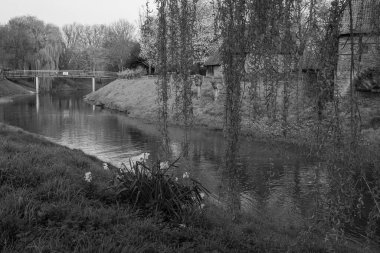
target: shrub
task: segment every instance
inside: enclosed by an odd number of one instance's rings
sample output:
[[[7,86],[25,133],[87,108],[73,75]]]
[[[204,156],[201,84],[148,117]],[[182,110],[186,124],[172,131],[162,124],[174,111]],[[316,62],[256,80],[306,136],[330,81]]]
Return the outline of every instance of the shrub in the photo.
[[[145,70],[141,68],[136,68],[138,69],[127,69],[122,72],[118,73],[118,77],[124,79],[128,79],[139,78],[143,75],[144,75]]]
[[[209,193],[207,189],[201,185],[198,181],[190,178],[188,173],[186,172],[181,180],[167,173],[170,168],[175,167],[174,163],[169,165],[168,162],[164,163],[158,162],[149,168],[146,163],[138,160],[135,164],[130,161],[130,167],[123,165],[123,168],[117,171],[112,183],[111,189],[115,192],[117,200],[123,202],[131,204],[135,208],[153,213],[158,213],[163,214],[166,219],[176,219],[183,222],[188,216],[196,210],[202,209],[203,205],[202,203],[204,195]]]

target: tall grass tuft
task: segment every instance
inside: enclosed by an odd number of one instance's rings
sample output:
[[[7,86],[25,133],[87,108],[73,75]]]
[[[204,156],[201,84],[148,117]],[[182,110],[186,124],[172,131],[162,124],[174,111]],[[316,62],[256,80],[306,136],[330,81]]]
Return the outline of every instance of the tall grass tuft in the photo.
[[[208,190],[197,181],[188,177],[185,172],[184,178],[179,180],[175,177],[166,173],[173,167],[177,167],[173,164],[162,166],[163,163],[157,162],[150,167],[144,162],[139,161],[135,163],[130,162],[130,167],[123,165],[123,168],[117,171],[111,187],[115,192],[118,201],[129,203],[135,208],[148,211],[149,213],[162,214],[166,218],[170,220],[184,221],[190,215],[203,207],[203,200],[204,194],[209,194]]]

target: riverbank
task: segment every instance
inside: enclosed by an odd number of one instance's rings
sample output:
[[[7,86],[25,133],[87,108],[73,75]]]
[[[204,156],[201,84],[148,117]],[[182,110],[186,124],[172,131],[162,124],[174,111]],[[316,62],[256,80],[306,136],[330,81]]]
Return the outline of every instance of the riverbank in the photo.
[[[0,98],[4,98],[0,100],[0,104],[2,100],[3,100],[3,102],[7,99],[4,97],[8,97],[16,95],[22,95],[29,94],[33,92],[32,89],[30,89],[21,85],[15,83],[6,79],[2,79],[1,81],[0,79]]]
[[[151,79],[142,78],[133,80],[123,79],[119,79],[112,82],[96,91],[85,96],[84,100],[88,103],[109,109],[126,113],[131,117],[139,119],[147,123],[155,123],[157,122],[156,81],[155,77]],[[256,139],[283,141],[287,143],[304,144],[313,145],[315,133],[318,123],[314,116],[313,107],[305,99],[301,99],[299,103],[302,109],[299,113],[299,119],[297,121],[295,108],[291,108],[288,122],[287,137],[283,138],[283,131],[281,120],[273,121],[264,116],[254,118],[252,110],[253,102],[249,99],[248,88],[243,87],[242,112],[242,134],[248,136],[252,136]],[[209,80],[202,85],[200,99],[197,93],[197,87],[192,86],[193,118],[194,127],[203,127],[215,130],[222,130],[224,126],[224,97],[225,91],[220,88],[218,99],[214,100],[214,91]],[[380,98],[375,94],[362,93],[359,99],[359,106],[361,113],[362,131],[363,137],[366,142],[377,144],[380,143]],[[170,94],[168,102],[169,114],[169,123],[173,125],[181,125],[175,103],[175,88],[173,83],[170,83]],[[347,116],[347,113],[343,111],[341,116],[343,121]],[[331,113],[329,108],[326,113]],[[348,126],[343,127],[348,131]],[[344,106],[342,110],[349,108]]]
[[[38,136],[26,132],[20,129],[0,124],[0,251],[9,252],[22,252],[26,251],[47,252],[61,251],[66,252],[243,252],[285,252],[289,250],[293,252],[324,252],[331,248],[336,249],[336,252],[366,252],[343,245],[328,245],[314,235],[302,236],[302,231],[284,229],[276,225],[252,218],[244,217],[231,221],[226,213],[207,203],[204,211],[190,220],[185,226],[171,222],[165,222],[152,216],[148,217],[122,203],[115,202],[104,191],[112,177],[111,173],[102,169],[102,161],[87,155],[79,150],[72,150],[50,142]],[[86,172],[92,172],[92,184],[88,183],[83,179]]]
[[[157,122],[157,111],[158,109],[156,103],[156,78],[150,79],[119,79],[96,91],[86,96],[85,101],[102,107],[127,113],[131,117],[141,119],[149,123]],[[193,88],[194,122],[195,126],[202,126],[221,130],[223,127],[223,102],[220,98],[216,101],[214,101],[212,87],[205,86],[202,90],[202,95],[201,99],[197,99],[196,88]],[[176,120],[175,103],[173,94],[168,101],[170,110],[169,117],[171,124],[178,124],[180,123]],[[172,93],[174,92],[172,87]]]

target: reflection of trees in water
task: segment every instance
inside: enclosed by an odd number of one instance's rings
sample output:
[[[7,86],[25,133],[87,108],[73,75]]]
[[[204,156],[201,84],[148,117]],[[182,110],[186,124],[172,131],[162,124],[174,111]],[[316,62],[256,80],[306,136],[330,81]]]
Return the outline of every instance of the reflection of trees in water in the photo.
[[[160,132],[161,133],[160,140],[160,148],[158,152],[158,158],[162,161],[166,161],[170,160],[171,156],[170,138],[169,137],[168,128],[166,127],[161,127]],[[163,123],[166,124],[168,123]]]
[[[3,121],[12,125],[18,126],[22,128],[30,129],[33,131],[38,130],[38,126],[35,121],[35,96],[29,96],[31,97],[16,98],[15,102],[7,104],[0,105],[3,111]]]
[[[0,107],[0,121],[3,122],[5,121],[5,115],[4,117],[5,113],[4,115],[4,109],[1,105]]]
[[[314,170],[312,166],[303,167],[303,159],[291,160],[288,165],[282,158],[270,159],[270,153],[263,154],[251,148],[248,152],[253,155],[243,155],[244,151],[240,151],[238,157],[231,157],[225,160],[225,166],[222,173],[222,179],[220,183],[219,194],[221,198],[230,209],[234,216],[241,210],[248,211],[264,211],[279,218],[280,221],[287,222],[291,220],[298,223],[301,217],[309,217],[314,204],[315,195],[324,193],[318,188],[322,187],[323,176],[319,170]]]
[[[191,131],[192,130],[187,127],[186,126],[184,133],[184,135],[182,143],[182,150],[183,156],[187,161],[189,157],[190,145]]]
[[[237,166],[237,153],[239,148],[237,139],[233,141],[229,140],[225,147],[225,166],[222,173],[222,181],[226,186],[226,195],[225,199],[227,207],[232,216],[233,219],[237,217],[241,209],[240,195],[241,193],[241,185],[239,181],[240,176],[239,175],[239,171],[241,171]]]
[[[191,141],[191,146],[193,147],[192,152],[192,160],[195,166],[201,166],[201,163],[206,161],[206,162],[218,165],[222,163],[223,145],[223,141],[218,134],[211,134],[206,136],[207,133],[201,136],[195,136]]]
[[[174,153],[182,152],[188,146],[188,156],[185,151],[183,161],[187,163],[185,170],[189,169],[192,177],[199,178],[211,191],[218,192],[217,187],[220,186],[221,198],[229,203],[231,210],[240,210],[244,205],[242,194],[255,201],[254,205],[266,207],[269,199],[273,203],[301,207],[301,211],[312,205],[314,189],[308,179],[316,177],[315,182],[320,180],[311,169],[302,167],[302,159],[294,159],[295,155],[282,149],[282,154],[275,152],[263,144],[258,143],[244,142],[242,147],[229,160],[222,155],[228,153],[224,150],[222,134],[205,131],[196,131],[184,138],[184,132],[179,129],[171,129],[166,138],[161,138],[157,131],[152,131],[156,126],[134,123],[123,115],[97,111],[93,112],[90,106],[83,103],[82,96],[70,96],[64,95],[40,96],[40,113],[37,118],[34,105],[35,101],[35,96],[28,98],[17,103],[1,105],[0,118],[29,130],[54,137],[64,132],[64,137],[79,142],[94,144],[100,148],[111,149],[108,153],[135,150],[151,153],[151,158],[160,157],[162,161],[167,157],[172,157]],[[166,145],[167,155],[160,153],[161,147]],[[284,166],[287,156],[291,157],[289,166]],[[69,113],[66,119],[63,114],[64,109]],[[173,142],[178,150],[172,150]],[[270,156],[276,158],[270,160]],[[287,202],[281,203],[281,199]]]

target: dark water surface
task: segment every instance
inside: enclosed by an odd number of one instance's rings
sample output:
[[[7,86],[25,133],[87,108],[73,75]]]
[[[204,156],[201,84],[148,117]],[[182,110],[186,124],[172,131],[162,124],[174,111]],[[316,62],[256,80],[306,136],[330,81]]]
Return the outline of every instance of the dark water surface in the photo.
[[[204,130],[196,130],[191,134],[189,152],[187,158],[182,161],[183,166],[172,172],[180,178],[185,171],[189,171],[191,177],[198,179],[202,184],[218,197],[217,201],[223,203],[232,197],[237,205],[248,213],[259,215],[283,227],[298,227],[305,223],[307,217],[312,215],[315,194],[322,194],[328,187],[328,181],[324,172],[320,170],[318,165],[302,156],[294,149],[246,140],[242,142],[237,165],[233,172],[226,170],[223,165],[224,155],[223,133]],[[77,91],[50,95],[34,95],[16,98],[12,103],[0,103],[0,121],[47,137],[55,142],[73,148],[81,149],[85,152],[117,165],[144,152],[150,153],[149,161],[154,161],[161,153],[161,137],[154,124],[144,124],[137,120],[128,118],[125,114],[107,111],[87,104],[83,102],[83,96],[89,92]],[[173,158],[181,155],[182,151],[183,130],[179,128],[170,128],[170,142],[171,154]]]

